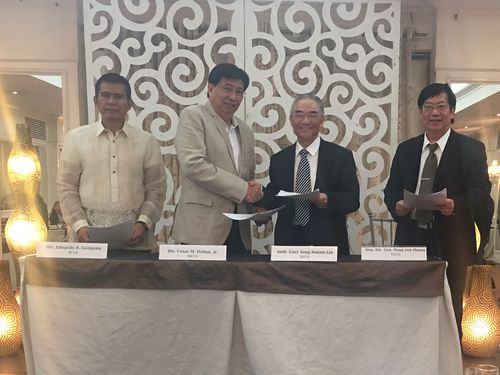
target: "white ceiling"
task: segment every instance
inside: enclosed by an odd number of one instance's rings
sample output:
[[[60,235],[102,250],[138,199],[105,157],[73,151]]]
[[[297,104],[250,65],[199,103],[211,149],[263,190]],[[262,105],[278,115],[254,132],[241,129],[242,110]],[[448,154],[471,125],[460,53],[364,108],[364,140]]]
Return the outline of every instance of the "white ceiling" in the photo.
[[[62,115],[62,89],[29,75],[21,74],[0,74],[0,89],[1,97],[5,98],[5,102],[0,103],[3,106],[8,106],[14,109],[18,109],[26,116],[44,120],[51,117]],[[13,91],[18,91],[17,95],[12,94]]]
[[[496,93],[484,99],[477,103],[466,108],[455,115],[455,121],[454,128],[459,129],[467,127],[469,131],[480,130],[478,129],[495,126],[498,127],[500,124],[500,116],[496,116],[500,113],[500,93]]]

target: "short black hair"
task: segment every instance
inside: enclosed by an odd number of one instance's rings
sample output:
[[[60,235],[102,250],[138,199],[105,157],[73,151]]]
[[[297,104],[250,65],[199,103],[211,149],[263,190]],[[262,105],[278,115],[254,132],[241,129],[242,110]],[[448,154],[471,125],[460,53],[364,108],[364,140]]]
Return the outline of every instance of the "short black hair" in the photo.
[[[122,84],[125,88],[125,89],[127,100],[131,100],[131,88],[130,84],[126,78],[116,73],[107,73],[103,75],[102,75],[97,81],[95,85],[95,97],[97,98],[100,90],[100,86],[102,82],[115,83]]]
[[[248,89],[249,83],[249,77],[247,73],[233,64],[229,63],[222,63],[215,66],[210,72],[208,78],[208,83],[215,85],[217,85],[223,78],[240,80],[243,82],[244,90]]]
[[[422,109],[424,102],[428,99],[439,95],[443,93],[447,94],[448,104],[453,111],[456,107],[456,97],[451,88],[448,84],[444,83],[434,83],[429,85],[422,89],[418,98],[418,108]]]

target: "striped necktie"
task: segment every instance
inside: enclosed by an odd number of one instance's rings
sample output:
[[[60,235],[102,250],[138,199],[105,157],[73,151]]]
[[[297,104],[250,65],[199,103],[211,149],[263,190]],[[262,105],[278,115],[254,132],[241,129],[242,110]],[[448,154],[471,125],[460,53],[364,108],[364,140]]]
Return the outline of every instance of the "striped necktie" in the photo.
[[[297,172],[295,186],[295,192],[300,193],[306,193],[311,192],[311,184],[310,167],[309,162],[307,158],[308,152],[306,149],[302,149],[299,153],[301,157],[298,167]],[[294,215],[295,217],[295,222],[299,225],[303,226],[307,225],[310,220],[310,201],[305,199],[296,199],[294,207],[295,209]]]

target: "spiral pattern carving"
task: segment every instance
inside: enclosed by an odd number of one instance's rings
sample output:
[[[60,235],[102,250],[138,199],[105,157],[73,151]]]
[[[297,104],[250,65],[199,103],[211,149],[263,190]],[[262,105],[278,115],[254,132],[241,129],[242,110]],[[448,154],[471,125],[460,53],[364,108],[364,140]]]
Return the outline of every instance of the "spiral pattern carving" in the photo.
[[[333,1],[314,0],[306,1],[168,0],[84,0],[84,22],[88,91],[89,119],[96,118],[92,104],[93,84],[100,75],[108,71],[116,71],[130,79],[134,104],[128,118],[132,124],[151,131],[160,142],[168,175],[169,184],[164,214],[158,226],[163,228],[163,239],[167,239],[177,196],[179,192],[179,174],[173,142],[180,111],[187,106],[205,101],[207,76],[210,69],[219,62],[233,62],[247,71],[251,79],[245,100],[238,112],[254,130],[256,135],[257,177],[264,184],[268,182],[269,156],[296,141],[287,119],[291,103],[296,94],[313,92],[325,102],[326,118],[321,137],[353,150],[361,186],[361,210],[348,219],[351,246],[356,253],[361,245],[369,242],[367,207],[377,216],[388,216],[380,197],[388,176],[397,115],[400,5],[397,0]],[[263,249],[272,243],[272,224],[265,229],[254,228],[256,248]]]

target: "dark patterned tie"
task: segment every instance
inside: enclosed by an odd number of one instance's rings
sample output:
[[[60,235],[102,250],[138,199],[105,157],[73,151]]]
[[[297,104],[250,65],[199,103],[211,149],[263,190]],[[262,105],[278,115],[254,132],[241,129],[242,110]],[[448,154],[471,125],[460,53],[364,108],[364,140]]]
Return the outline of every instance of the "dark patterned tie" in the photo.
[[[298,167],[297,172],[295,186],[295,192],[300,193],[306,193],[311,192],[311,184],[310,167],[309,162],[307,158],[308,152],[306,149],[302,149],[299,153],[301,157]],[[310,204],[309,200],[303,199],[295,199],[295,220],[298,225],[305,226],[309,222],[310,218]]]
[[[420,182],[419,195],[425,194],[429,194],[433,192],[433,188],[434,180],[437,168],[437,158],[435,154],[438,144],[434,143],[435,144],[428,144],[429,154],[426,159],[422,173]],[[421,226],[425,226],[432,220],[433,216],[433,212],[430,210],[417,209],[415,212],[415,218]]]

